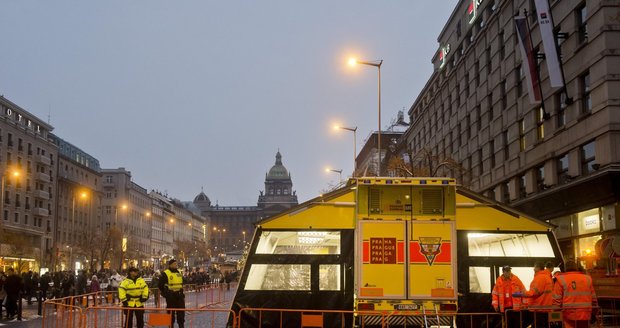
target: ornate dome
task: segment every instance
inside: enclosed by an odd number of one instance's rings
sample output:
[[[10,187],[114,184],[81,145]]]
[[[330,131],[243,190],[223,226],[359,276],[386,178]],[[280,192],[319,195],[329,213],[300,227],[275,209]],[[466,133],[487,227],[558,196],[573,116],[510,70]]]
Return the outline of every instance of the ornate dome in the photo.
[[[275,164],[269,171],[266,178],[270,180],[275,179],[289,179],[290,177],[288,172],[286,168],[282,165],[282,161],[281,159],[282,157],[279,151],[278,151],[276,155],[276,160]]]
[[[202,191],[194,198],[194,203],[206,203],[210,204],[211,202],[207,195]]]

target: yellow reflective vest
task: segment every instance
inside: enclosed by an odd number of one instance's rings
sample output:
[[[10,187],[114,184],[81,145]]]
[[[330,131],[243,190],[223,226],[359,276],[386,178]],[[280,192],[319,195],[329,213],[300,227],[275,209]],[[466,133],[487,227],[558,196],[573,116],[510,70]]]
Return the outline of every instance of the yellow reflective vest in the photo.
[[[167,269],[163,272],[166,274],[168,282],[164,285],[168,288],[168,290],[175,292],[182,291],[183,287],[183,278],[181,273],[179,272],[173,272],[169,269]]]
[[[142,307],[149,295],[149,290],[148,286],[142,277],[138,277],[135,281],[130,278],[124,279],[121,283],[118,290],[119,294],[119,298],[122,303],[127,302],[129,307]]]

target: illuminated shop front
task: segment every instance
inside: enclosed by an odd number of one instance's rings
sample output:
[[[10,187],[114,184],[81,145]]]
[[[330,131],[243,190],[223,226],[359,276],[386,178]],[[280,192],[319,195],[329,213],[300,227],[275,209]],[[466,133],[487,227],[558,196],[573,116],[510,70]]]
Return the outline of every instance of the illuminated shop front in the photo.
[[[596,254],[596,243],[607,235],[616,232],[616,220],[615,218],[616,206],[610,205],[608,206],[598,207],[550,220],[548,221],[558,227],[554,230],[564,256],[567,259],[576,259],[580,261],[582,266],[589,268],[593,265],[592,260]]]

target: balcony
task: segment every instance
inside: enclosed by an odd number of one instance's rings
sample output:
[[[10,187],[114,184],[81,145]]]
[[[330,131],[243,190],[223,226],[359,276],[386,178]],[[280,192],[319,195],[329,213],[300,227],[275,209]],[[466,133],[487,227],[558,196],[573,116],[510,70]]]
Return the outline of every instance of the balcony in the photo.
[[[51,165],[51,162],[50,158],[42,155],[37,155],[35,159],[38,162],[46,165],[49,166]]]
[[[50,177],[51,176],[47,174],[42,172],[37,172],[36,176],[37,180],[48,183],[51,181]]]
[[[40,199],[48,200],[50,199],[50,195],[48,192],[41,190],[36,190],[33,192],[33,196]]]
[[[32,209],[31,213],[36,216],[47,217],[49,216],[49,210],[42,208],[37,207]]]

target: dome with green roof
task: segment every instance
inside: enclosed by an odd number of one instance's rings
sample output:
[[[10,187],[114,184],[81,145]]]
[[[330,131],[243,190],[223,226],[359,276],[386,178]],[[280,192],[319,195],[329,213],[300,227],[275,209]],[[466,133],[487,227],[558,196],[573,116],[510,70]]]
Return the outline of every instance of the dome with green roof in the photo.
[[[282,163],[282,157],[279,151],[278,151],[276,155],[276,160],[275,164],[269,171],[267,175],[266,179],[270,180],[283,179],[290,179],[290,177],[289,173]]]

